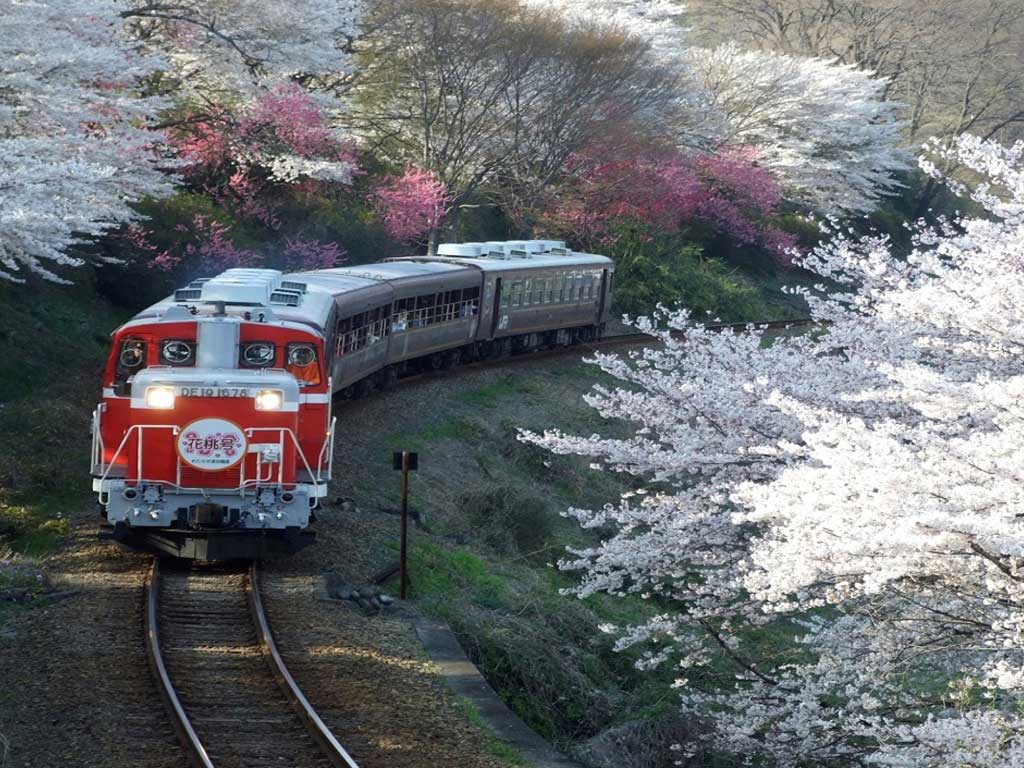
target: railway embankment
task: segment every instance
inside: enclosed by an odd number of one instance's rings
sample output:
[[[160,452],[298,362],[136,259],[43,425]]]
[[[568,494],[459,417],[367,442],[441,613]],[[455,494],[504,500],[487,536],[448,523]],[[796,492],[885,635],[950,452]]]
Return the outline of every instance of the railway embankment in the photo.
[[[594,472],[577,460],[544,454],[515,440],[516,429],[554,426],[586,433],[612,428],[582,402],[581,395],[600,375],[581,361],[583,353],[547,358],[523,358],[514,366],[469,370],[454,376],[438,376],[338,408],[339,438],[335,459],[339,477],[333,502],[320,515],[320,543],[281,567],[318,572],[347,593],[360,592],[397,558],[399,477],[391,468],[391,453],[400,449],[420,452],[419,469],[412,479],[411,610],[451,625],[466,653],[513,712],[541,736],[587,765],[625,765],[623,753],[641,733],[648,744],[677,740],[687,727],[676,716],[670,671],[660,678],[635,673],[633,656],[613,651],[614,638],[600,629],[605,623],[630,624],[655,609],[642,602],[596,596],[583,601],[560,592],[574,582],[554,566],[568,545],[584,546],[600,532],[584,532],[560,514],[569,507],[600,504],[632,488],[627,478]],[[372,622],[377,614],[350,600],[329,601]],[[384,590],[389,596],[398,593],[395,579]]]

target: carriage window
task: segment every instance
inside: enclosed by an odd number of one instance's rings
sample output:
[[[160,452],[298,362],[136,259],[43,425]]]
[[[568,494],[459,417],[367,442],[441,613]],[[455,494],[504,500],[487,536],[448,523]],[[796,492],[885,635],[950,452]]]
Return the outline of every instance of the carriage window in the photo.
[[[399,299],[394,303],[392,316],[390,326],[394,333],[403,332],[409,328],[415,308],[415,299],[411,298]]]
[[[522,303],[522,283],[518,281],[513,283],[511,293],[511,307],[519,307]]]
[[[410,326],[414,328],[424,327],[434,322],[434,318],[437,296],[435,293],[416,297],[415,310],[411,313]]]
[[[571,302],[579,302],[582,284],[581,275],[578,273],[574,273],[572,277],[572,285]]]
[[[472,317],[479,315],[480,305],[480,287],[474,287],[462,291],[459,313],[460,317]]]
[[[547,303],[554,303],[555,299],[555,290],[556,278],[550,278],[546,280],[546,293],[547,291],[546,300]]]

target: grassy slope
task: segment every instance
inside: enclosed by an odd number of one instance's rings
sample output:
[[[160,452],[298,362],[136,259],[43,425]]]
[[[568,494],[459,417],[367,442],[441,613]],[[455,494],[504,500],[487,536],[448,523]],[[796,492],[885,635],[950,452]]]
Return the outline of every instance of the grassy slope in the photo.
[[[613,434],[618,430],[582,402],[581,396],[601,375],[592,367],[570,358],[531,361],[525,357],[518,367],[475,371],[453,378],[439,378],[338,411],[342,448],[338,455],[339,490],[367,513],[395,508],[397,480],[389,465],[392,450],[418,450],[421,468],[412,478],[411,504],[426,526],[413,532],[411,554],[413,593],[421,608],[450,622],[495,689],[531,726],[549,738],[571,746],[613,726],[673,711],[676,698],[671,689],[672,673],[640,674],[633,668],[634,654],[614,652],[612,636],[600,630],[604,623],[626,625],[647,619],[657,608],[641,600],[596,596],[583,601],[560,593],[576,580],[552,567],[568,546],[595,543],[597,535],[560,516],[568,507],[600,505],[635,487],[630,477],[591,471],[582,459],[553,456],[515,440],[516,428],[543,428],[554,425],[571,432]],[[378,542],[384,560],[395,556],[394,538]]]
[[[53,548],[67,528],[66,511],[86,504],[91,494],[87,475],[90,413],[99,398],[99,376],[107,350],[109,332],[126,316],[97,297],[88,282],[70,288],[46,284],[11,286],[0,281],[0,361],[0,444],[5,448],[0,453],[0,545],[8,545],[20,552],[39,555]]]

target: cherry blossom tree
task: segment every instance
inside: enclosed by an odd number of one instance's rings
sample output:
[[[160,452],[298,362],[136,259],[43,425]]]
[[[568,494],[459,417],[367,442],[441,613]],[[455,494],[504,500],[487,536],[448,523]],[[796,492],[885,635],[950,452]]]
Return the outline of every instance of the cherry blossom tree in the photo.
[[[526,0],[526,4],[558,12],[573,25],[596,26],[617,31],[644,41],[649,45],[654,56],[663,64],[677,65],[682,62],[686,49],[687,29],[684,22],[685,4],[676,0]]]
[[[412,241],[420,239],[438,227],[452,201],[452,196],[433,172],[409,166],[401,176],[384,178],[374,191],[376,206],[389,235],[399,241]]]
[[[118,5],[107,0],[3,0],[0,6],[0,277],[21,282],[27,273],[64,283],[55,271],[56,267],[82,265],[82,257],[68,254],[71,247],[138,217],[131,204],[145,197],[160,197],[170,194],[174,185],[160,135],[146,130],[165,101],[139,97],[139,83],[156,72],[161,62],[144,56],[123,34]]]
[[[122,12],[136,38],[162,53],[169,63],[165,83],[184,99],[204,106],[254,98],[264,90],[291,80],[330,86],[349,71],[347,52],[358,35],[363,3],[359,0],[290,0],[286,4],[269,0],[130,0]]]
[[[555,431],[521,437],[558,453],[588,456],[596,469],[633,474],[644,487],[601,509],[569,511],[584,527],[602,530],[602,543],[573,551],[562,567],[583,574],[576,593],[636,594],[662,605],[662,614],[641,625],[622,629],[618,645],[645,647],[641,666],[676,663],[684,708],[714,725],[707,739],[757,765],[1001,766],[1024,765],[1024,520],[1020,512],[1024,491],[1024,363],[1024,143],[1009,148],[965,136],[946,151],[934,146],[922,166],[930,173],[951,158],[984,179],[971,194],[984,213],[917,227],[912,253],[899,255],[885,237],[852,238],[840,231],[802,262],[839,289],[801,289],[821,329],[769,338],[756,326],[739,333],[713,333],[680,310],[636,322],[660,344],[626,356],[598,354],[595,362],[621,385],[595,387],[586,399],[602,415],[634,426],[632,438],[574,437]]]
[[[260,94],[253,103],[241,109],[236,116],[224,111],[218,120],[201,120],[175,133],[173,143],[184,163],[185,178],[193,186],[204,190],[218,202],[243,215],[250,216],[273,229],[279,225],[275,193],[285,186],[311,181],[349,186],[357,169],[357,156],[353,144],[328,126],[327,116],[307,92],[297,85],[278,85]]]
[[[796,239],[773,225],[782,203],[781,188],[771,173],[758,163],[757,152],[749,148],[722,151],[716,154],[684,153],[667,146],[642,146],[627,154],[617,154],[598,144],[575,156],[574,172],[553,197],[552,208],[543,219],[554,231],[595,248],[608,244],[618,224],[633,220],[667,234],[679,233],[684,226],[698,222],[708,225],[742,245],[759,245],[787,264]]]
[[[821,59],[795,57],[780,53],[745,51],[731,43],[712,49],[692,49],[687,57],[692,75],[704,95],[704,105],[711,119],[702,129],[707,135],[705,141],[713,146],[739,145],[756,147],[761,162],[779,176],[789,197],[824,213],[864,214],[873,210],[884,196],[899,187],[895,174],[910,167],[903,147],[903,126],[900,104],[885,100],[886,82],[855,66],[835,64]]]

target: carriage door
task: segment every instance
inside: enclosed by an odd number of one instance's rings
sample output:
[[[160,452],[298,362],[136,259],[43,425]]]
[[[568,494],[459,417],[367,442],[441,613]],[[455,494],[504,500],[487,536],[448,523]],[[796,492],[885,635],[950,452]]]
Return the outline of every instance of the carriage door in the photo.
[[[602,273],[600,288],[600,294],[598,316],[598,325],[604,321],[606,309],[609,297],[609,272],[606,268]]]
[[[489,337],[493,338],[497,330],[500,318],[501,306],[501,300],[502,278],[498,277],[495,282],[495,288],[492,308],[491,325]]]

